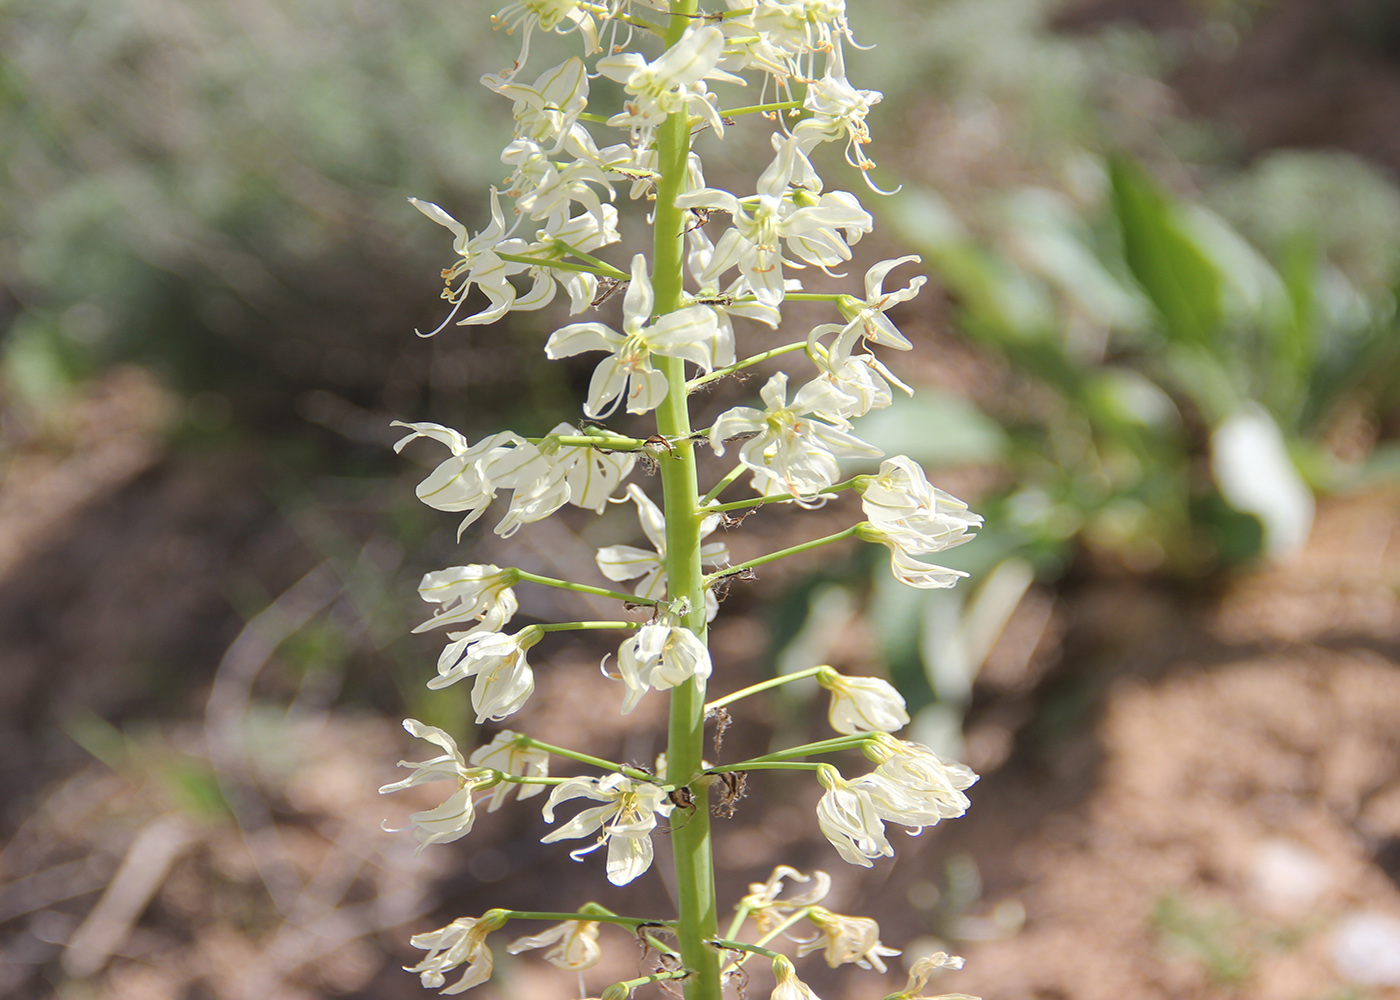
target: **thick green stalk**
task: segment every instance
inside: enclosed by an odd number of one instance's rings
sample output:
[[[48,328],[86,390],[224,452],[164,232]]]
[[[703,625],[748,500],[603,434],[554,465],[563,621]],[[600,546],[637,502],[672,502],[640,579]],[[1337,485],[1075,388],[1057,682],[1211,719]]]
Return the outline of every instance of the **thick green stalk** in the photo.
[[[668,377],[669,393],[657,411],[658,433],[676,444],[659,456],[667,530],[666,569],[671,600],[682,599],[688,604],[684,624],[704,641],[706,624],[700,533],[699,492],[683,362],[680,358],[656,357],[657,364]],[[719,954],[708,942],[718,934],[707,788],[700,783],[692,788],[694,808],[686,819],[678,816],[672,832],[678,908],[678,941],[685,968],[693,972],[683,980],[685,1000],[721,1000]],[[689,150],[688,117],[684,110],[670,115],[657,131],[660,174],[654,216],[653,286],[658,316],[677,310],[682,305],[685,213],[675,205],[686,178]],[[703,682],[693,679],[672,691],[667,754],[667,781],[678,786],[693,781],[702,770],[705,692]],[[674,46],[698,8],[698,0],[672,0],[666,45]]]

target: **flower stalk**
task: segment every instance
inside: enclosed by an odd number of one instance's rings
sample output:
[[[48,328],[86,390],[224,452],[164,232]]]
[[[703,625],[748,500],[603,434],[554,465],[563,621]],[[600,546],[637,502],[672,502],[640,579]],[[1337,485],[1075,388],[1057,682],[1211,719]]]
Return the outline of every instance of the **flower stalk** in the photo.
[[[633,592],[501,566],[471,563],[425,574],[418,591],[435,613],[414,631],[443,630],[446,640],[430,690],[468,681],[477,723],[498,723],[520,712],[535,691],[534,649],[549,632],[623,633],[602,671],[617,683],[624,716],[649,697],[669,699],[665,757],[650,770],[500,728],[467,752],[446,731],[409,719],[404,728],[439,751],[381,789],[385,794],[435,781],[450,787],[440,805],[409,816],[421,848],[468,836],[478,813],[541,795],[547,845],[569,841],[576,862],[598,853],[609,883],[624,886],[651,870],[656,836],[670,838],[677,910],[672,920],[624,916],[591,902],[573,912],[494,910],[410,939],[428,954],[412,968],[426,987],[462,992],[491,978],[491,935],[513,919],[554,924],[507,946],[582,975],[599,961],[603,925],[628,929],[665,959],[664,970],[609,985],[600,996],[623,1000],[642,987],[677,981],[687,1000],[722,1000],[723,979],[755,954],[771,960],[779,983],[770,1000],[813,997],[783,952],[787,930],[807,920],[816,936],[794,937],[797,958],[821,948],[826,961],[886,972],[877,924],[819,907],[833,880],[779,865],[767,882],[752,884],[720,936],[711,817],[734,813],[747,771],[792,770],[823,789],[815,823],[842,859],[865,867],[893,853],[883,825],[929,826],[965,811],[972,771],[891,735],[910,721],[903,697],[885,679],[846,676],[826,664],[759,681],[707,702],[707,681],[717,671],[706,638],[728,584],[757,567],[855,537],[887,547],[895,577],[913,587],[952,587],[963,574],[921,559],[969,539],[981,521],[901,455],[860,476],[841,462],[878,460],[881,450],[857,437],[853,419],[891,403],[893,388],[909,391],[871,349],[913,347],[884,313],[915,294],[924,278],[886,293],[888,272],[916,258],[882,261],[865,272],[865,295],[802,291],[800,273],[815,267],[835,278],[874,221],[851,192],[826,189],[809,156],[822,142],[847,141],[847,162],[865,171],[866,112],[881,96],[848,84],[842,46],[852,39],[843,0],[758,0],[750,7],[702,11],[698,0],[650,0],[642,17],[629,0],[505,0],[495,23],[522,38],[519,59],[482,83],[511,102],[516,132],[500,158],[513,172],[490,197],[490,222],[475,234],[437,205],[413,199],[415,208],[452,233],[455,263],[442,271],[450,310],[441,325],[486,325],[566,296],[571,317],[600,307],[623,284],[621,322],[586,319],[555,328],[543,350],[550,360],[598,353],[579,426],[563,423],[529,438],[506,430],[474,442],[439,423],[408,423],[396,451],[423,437],[449,452],[416,489],[426,505],[462,516],[458,536],[499,499],[509,506],[493,531],[506,538],[570,504],[602,515],[610,504],[628,503],[649,548],[623,542],[596,550],[596,572]],[[704,762],[705,718],[739,701],[808,677],[831,696],[826,718],[838,735],[717,767]],[[850,489],[860,493],[864,519],[848,529],[734,564],[716,530],[769,503],[814,507]],[[723,138],[726,128],[772,129],[773,160],[743,195],[707,187],[691,135]],[[643,615],[513,626],[519,582],[616,601]],[[795,371],[772,372],[758,394],[763,406],[733,406],[700,430],[692,426],[690,394],[753,367],[780,360]],[[779,328],[785,300],[827,305],[832,316],[801,339],[745,356],[738,350],[739,320]],[[650,250],[610,260],[623,237],[621,188],[650,205]],[[545,34],[575,36],[583,54],[526,74],[532,38]],[[745,83],[742,73],[764,77],[755,95],[791,98],[723,109],[710,84]],[[732,445],[738,462],[706,490],[700,483],[696,451],[705,447],[721,458]],[[857,749],[877,767],[849,780],[819,757]],[[589,108],[589,88],[601,76],[619,85],[624,98],[608,114]],[[614,432],[606,420],[653,414],[656,434]],[[659,472],[660,504],[630,475],[639,464]],[[556,758],[597,772],[551,776]],[[752,497],[719,502],[747,474]],[[487,307],[461,318],[469,294]]]

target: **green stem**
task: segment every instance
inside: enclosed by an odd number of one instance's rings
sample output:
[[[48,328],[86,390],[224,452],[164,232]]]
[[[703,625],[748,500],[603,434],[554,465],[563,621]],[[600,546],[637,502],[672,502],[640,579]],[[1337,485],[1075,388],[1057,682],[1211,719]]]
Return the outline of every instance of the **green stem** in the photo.
[[[715,938],[710,943],[714,946],[722,949],[762,955],[771,959],[782,957],[779,953],[760,946],[721,938]]]
[[[745,946],[738,949],[746,952],[742,957],[728,964],[724,970],[726,974],[743,965],[748,960],[748,955],[773,940],[792,926],[808,916],[811,911],[812,907],[805,907],[791,914],[783,921],[759,939],[756,945]],[[771,952],[767,952],[768,957],[777,957]]]
[[[862,748],[871,738],[867,735],[863,734],[856,736],[847,736],[789,748],[742,762],[731,766],[740,770],[769,762],[785,762],[800,757],[840,752],[845,750]]]
[[[663,486],[666,523],[666,566],[671,602],[687,608],[684,624],[704,642],[707,627],[701,555],[699,493],[683,359],[659,356],[658,367],[668,378],[668,394],[656,411],[658,433],[675,444],[657,456]],[[694,807],[690,821],[672,832],[679,922],[676,936],[684,964],[691,973],[684,981],[685,1000],[722,1000],[718,953],[706,943],[718,933],[707,786],[699,783],[691,791]],[[683,111],[669,115],[657,129],[658,179],[654,215],[653,286],[658,317],[682,307],[684,236],[688,213],[675,205],[687,177],[689,149],[688,115]],[[693,678],[672,690],[668,727],[667,780],[678,786],[692,782],[703,770],[704,681]],[[665,40],[668,50],[677,44],[698,9],[698,0],[671,0]]]
[[[742,764],[720,766],[709,769],[706,774],[719,774],[743,771],[771,769],[776,770],[817,770],[826,765],[816,762],[782,761],[768,761],[764,762],[746,762]]]
[[[738,463],[734,468],[715,484],[707,494],[701,499],[700,506],[710,512],[720,508],[714,508],[708,507],[718,496],[743,474],[747,466]]]
[[[597,267],[616,280],[623,281],[630,281],[630,274],[586,252],[574,247],[561,239],[555,238],[555,244],[569,254]]]
[[[833,669],[825,664],[796,672],[779,676],[748,686],[733,693],[706,704],[705,709],[707,713],[726,706],[756,693],[799,680],[815,676],[823,671]]]
[[[548,753],[587,764],[603,770],[621,773],[633,779],[657,783],[657,776],[644,771],[601,758],[546,743],[527,736],[517,735],[515,739],[516,744],[542,750]]]
[[[689,392],[716,380],[723,378],[738,371],[774,357],[780,356],[806,347],[808,341],[804,340],[771,349],[741,360],[731,365],[720,368],[706,375],[689,380],[686,384],[686,391]]]
[[[615,275],[592,265],[570,262],[548,258],[541,258],[525,255],[497,252],[497,256],[502,260],[511,262],[578,272],[589,273],[605,277],[614,277]],[[611,271],[617,271],[617,268],[610,268]]]
[[[518,580],[598,596],[611,598],[638,605],[658,606],[665,602],[618,591],[548,577],[515,568],[514,572]]]
[[[646,918],[618,916],[598,906],[595,910],[586,905],[580,912],[573,913],[532,911],[503,911],[509,920],[536,920],[558,922],[573,921],[590,921],[603,922],[629,926],[672,926],[675,921],[664,921]]]
[[[759,113],[803,108],[805,104],[801,101],[786,101],[740,107],[731,109],[724,109],[719,112],[720,116],[730,117],[753,113]]]
[[[708,512],[722,512],[773,503],[792,502],[795,498],[788,495],[763,496],[707,507]],[[859,476],[819,491],[819,495],[833,495],[857,486],[861,480],[869,477]]]
[[[629,451],[642,450],[648,443],[642,440],[615,434],[582,434],[580,435],[560,435],[525,439],[534,444],[553,442],[566,447],[590,447],[610,451]]]
[[[635,630],[641,628],[643,623],[631,621],[578,621],[574,622],[550,623],[539,624],[534,627],[543,632],[582,630]]]
[[[706,585],[727,576],[731,576],[762,565],[823,546],[844,540],[855,536],[860,524],[837,533],[770,553],[726,568],[708,575],[705,579]]]

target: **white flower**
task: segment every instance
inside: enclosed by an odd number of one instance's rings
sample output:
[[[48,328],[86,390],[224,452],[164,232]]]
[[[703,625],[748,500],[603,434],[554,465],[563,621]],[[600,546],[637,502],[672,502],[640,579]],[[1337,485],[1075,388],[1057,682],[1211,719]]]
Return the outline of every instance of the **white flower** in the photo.
[[[569,971],[583,971],[596,965],[602,954],[598,941],[600,924],[596,921],[564,921],[539,934],[520,938],[510,944],[507,949],[508,953],[514,955],[525,951],[553,945],[544,955],[545,959],[557,967]]]
[[[490,743],[475,750],[469,758],[470,763],[481,768],[488,768],[509,775],[525,777],[548,777],[548,752],[520,744],[517,734],[509,730],[499,731]],[[517,790],[519,800],[525,800],[544,791],[544,785],[501,781],[490,790],[487,812],[498,810],[511,790]]]
[[[587,105],[588,89],[588,74],[582,59],[576,56],[543,72],[532,85],[517,83],[512,79],[487,74],[480,80],[487,88],[514,101],[513,115],[516,121],[516,136],[542,143],[561,143]]]
[[[717,209],[730,213],[733,225],[716,241],[712,271],[718,275],[737,265],[760,302],[777,306],[784,299],[784,259],[778,242],[782,241],[791,253],[811,265],[828,268],[851,258],[850,246],[873,228],[873,220],[848,191],[819,194],[820,186],[795,139],[776,140],[778,155],[757,181],[757,194],[743,199],[721,189],[705,188],[680,195],[676,202],[679,207]]]
[[[706,371],[712,371],[718,328],[714,313],[704,306],[687,306],[649,322],[655,302],[644,254],[635,255],[632,262],[632,276],[624,300],[623,334],[597,322],[573,324],[554,332],[546,343],[546,354],[551,360],[590,351],[603,351],[609,354],[595,369],[584,410],[589,417],[597,418],[610,413],[625,398],[627,412],[644,413],[653,409],[668,395],[667,377],[651,365],[652,353],[689,360]]]
[[[772,966],[775,979],[775,987],[770,996],[772,1000],[822,1000],[807,985],[797,978],[794,967],[786,957],[779,956],[773,959]]]
[[[964,966],[964,959],[939,951],[918,959],[910,968],[908,981],[904,989],[890,996],[885,1000],[979,1000],[964,994],[943,994],[936,997],[921,995],[930,978],[946,970],[961,970]]]
[[[568,502],[601,514],[613,496],[613,492],[632,470],[636,461],[636,454],[629,452],[611,452],[592,446],[560,445],[556,438],[563,436],[581,436],[581,431],[566,423],[560,423],[551,430],[548,438],[541,442],[540,449],[552,462],[556,470],[562,470],[563,482],[569,487]]]
[[[839,732],[851,735],[870,732],[895,732],[909,723],[905,700],[894,687],[882,679],[871,677],[848,677],[830,668],[816,675],[818,683],[832,694],[829,710],[829,720],[832,727]]]
[[[509,431],[489,436],[472,446],[459,432],[435,423],[408,423],[395,421],[394,425],[409,428],[411,432],[394,444],[395,451],[400,452],[406,444],[420,437],[427,437],[447,446],[452,454],[418,485],[415,492],[425,504],[438,510],[468,513],[459,526],[458,535],[479,517],[494,498],[498,488],[529,488],[533,483],[549,474],[550,464],[536,446]]]
[[[584,837],[601,830],[596,843],[570,853],[575,860],[606,844],[608,848],[606,868],[608,880],[615,885],[627,884],[646,871],[652,863],[653,851],[650,836],[656,825],[656,815],[669,816],[673,807],[666,794],[658,786],[645,782],[639,782],[620,774],[611,774],[602,778],[580,777],[555,786],[543,809],[543,817],[547,822],[554,823],[554,809],[561,802],[581,797],[606,803],[600,806],[586,808],[558,829],[541,839],[543,843]]]
[[[739,461],[754,472],[752,486],[764,496],[785,493],[800,499],[811,499],[840,478],[839,458],[879,457],[883,452],[838,426],[845,421],[838,414],[844,398],[831,384],[816,380],[800,388],[790,405],[787,401],[787,375],[779,371],[770,378],[761,391],[766,410],[738,406],[720,415],[710,429],[710,443],[716,454],[724,455],[724,440],[739,434],[756,434],[739,448]]]
[[[834,767],[824,766],[818,771],[818,780],[827,790],[818,803],[817,816],[820,829],[846,862],[872,868],[872,859],[884,856],[893,856],[894,850],[885,836],[883,823],[874,803],[867,792],[844,780]]]
[[[982,517],[970,511],[964,502],[929,483],[921,467],[903,455],[883,461],[878,474],[865,480],[862,486],[862,506],[868,520],[880,526],[893,526],[921,536],[924,548],[913,550],[925,554],[947,549],[971,540],[972,534],[983,522]]]
[[[487,309],[457,321],[458,325],[486,325],[494,322],[516,307],[517,293],[508,278],[523,269],[523,265],[510,265],[496,255],[496,248],[506,237],[504,216],[495,187],[491,191],[491,224],[476,236],[469,238],[465,227],[438,205],[415,198],[408,199],[424,215],[448,229],[454,236],[454,251],[463,259],[441,272],[446,284],[441,296],[454,306],[447,317],[434,331],[420,336],[433,336],[454,319],[472,285],[477,285],[487,296],[490,303]],[[463,278],[460,284],[454,285],[458,278]]]
[[[964,814],[970,803],[964,791],[978,780],[978,775],[965,765],[944,759],[923,745],[881,734],[865,750],[868,757],[879,762],[875,771],[856,780],[851,784],[868,793],[881,819],[918,829],[936,824],[943,819],[955,818]]]
[[[440,990],[444,994],[457,994],[487,981],[493,971],[493,958],[485,943],[487,935],[505,924],[506,920],[494,910],[479,918],[460,918],[445,927],[429,933],[415,935],[409,939],[411,946],[430,952],[417,965],[404,968],[408,972],[419,973],[422,987],[432,989],[442,987],[446,981],[444,973],[466,963],[467,967],[461,979],[450,987]]]
[[[597,550],[596,561],[599,569],[610,581],[625,581],[642,577],[632,590],[637,596],[650,600],[662,600],[666,597],[667,580],[665,568],[666,526],[663,514],[635,483],[628,486],[627,495],[636,503],[642,530],[654,548],[650,551],[627,545],[610,546]],[[727,564],[729,551],[723,542],[711,542],[701,547],[701,565],[714,567]],[[717,528],[721,520],[719,515],[711,515],[702,521],[700,535],[702,540]],[[706,590],[707,620],[713,620],[718,611],[718,602],[711,591]]]
[[[618,217],[616,209],[591,197],[585,203],[589,210],[569,218],[567,214],[575,190],[559,186],[547,192],[552,200],[545,201],[545,193],[537,192],[539,198],[528,202],[539,210],[536,214],[548,217],[532,243],[520,238],[502,240],[498,247],[500,252],[551,261],[565,258],[568,252],[560,246],[561,242],[586,253],[618,241],[620,237],[617,228]],[[513,274],[525,275],[533,279],[530,291],[510,304],[509,309],[516,311],[539,309],[553,300],[557,285],[562,285],[571,300],[570,314],[578,314],[589,307],[597,291],[597,277],[588,273],[563,270],[547,265],[514,262],[509,265]]]
[[[579,220],[591,218],[595,229],[602,235],[615,228],[616,216],[609,217],[595,188],[600,188],[610,201],[615,194],[606,173],[595,163],[577,159],[563,164],[552,161],[546,148],[533,140],[517,139],[507,146],[500,159],[515,168],[508,193],[517,199],[516,211],[536,221],[544,220],[555,229],[563,227],[569,219],[569,212],[573,203],[581,204],[586,213]],[[534,248],[516,247],[504,240],[500,245],[500,252],[538,256],[551,249],[550,234],[541,233]],[[535,272],[537,281],[550,276],[541,272],[551,270],[537,268]],[[576,246],[574,241],[560,234],[558,239]]]
[[[819,346],[814,339],[809,339],[809,355],[822,371],[820,380],[829,383],[843,398],[833,413],[845,420],[861,417],[874,410],[889,406],[892,401],[892,385],[912,396],[913,389],[895,375],[871,353],[851,353],[859,336],[858,331],[840,335],[829,350]],[[813,337],[823,329],[819,327],[813,331]]]
[[[927,280],[926,276],[918,275],[903,289],[886,293],[883,289],[883,282],[891,270],[904,263],[921,263],[919,255],[909,255],[879,262],[868,270],[864,279],[866,295],[865,301],[846,295],[838,300],[838,307],[848,321],[842,332],[859,331],[864,340],[872,344],[891,347],[900,350],[908,350],[913,346],[884,314],[895,305],[914,298]]]
[[[540,640],[542,634],[537,628],[528,627],[513,635],[496,632],[481,632],[463,635],[445,649],[438,662],[438,675],[428,682],[427,687],[435,691],[468,677],[475,677],[471,698],[478,725],[488,720],[496,721],[514,714],[520,710],[534,689],[533,673],[526,660],[526,651]]]
[[[796,954],[801,957],[818,950],[824,950],[824,957],[830,967],[835,968],[843,964],[853,963],[862,968],[875,970],[881,973],[888,971],[882,958],[901,954],[900,950],[887,948],[879,941],[879,924],[871,918],[841,915],[817,906],[806,918],[819,930],[818,936],[800,943]]]
[[[424,575],[418,589],[419,597],[427,602],[443,605],[434,616],[413,629],[415,633],[443,625],[474,621],[478,623],[472,631],[497,631],[509,622],[518,608],[518,603],[511,585],[516,581],[515,572],[488,563],[451,567]]]
[[[420,850],[430,844],[456,841],[471,831],[475,818],[472,795],[476,788],[493,780],[490,771],[468,767],[453,738],[442,730],[408,718],[402,725],[411,735],[439,746],[445,753],[428,760],[419,762],[400,761],[398,766],[415,768],[409,777],[381,787],[378,793],[387,794],[426,783],[447,780],[455,782],[458,788],[448,799],[434,809],[413,813],[410,818]]]
[[[627,691],[622,708],[622,714],[629,714],[649,689],[663,690],[676,687],[693,678],[703,681],[711,675],[712,663],[707,647],[687,628],[665,624],[652,624],[644,626],[622,643],[618,651],[619,673]]]
[[[527,61],[532,32],[537,28],[558,33],[565,33],[576,30],[584,38],[585,54],[591,54],[598,50],[597,26],[592,17],[582,9],[580,0],[512,0],[490,19],[497,26],[504,26],[509,35],[523,27],[522,49],[507,75],[514,75]]]
[[[741,79],[716,68],[726,46],[723,33],[716,27],[696,23],[689,26],[679,40],[657,59],[649,62],[639,53],[624,53],[599,59],[596,67],[599,73],[623,84],[629,97],[622,112],[609,119],[607,124],[615,126],[652,126],[660,124],[670,114],[686,109],[705,118],[718,134],[723,135],[723,123],[699,82],[706,78],[743,84]]]
[[[829,892],[831,885],[831,878],[825,871],[814,870],[811,877],[804,875],[796,869],[785,865],[780,865],[775,868],[767,881],[763,883],[750,883],[748,894],[742,899],[738,907],[749,911],[761,933],[766,933],[778,925],[789,914],[797,910],[821,902]],[[799,882],[814,882],[812,888],[795,896],[781,897],[787,879]]]
[[[947,589],[955,586],[959,579],[967,577],[968,573],[921,561],[916,556],[929,550],[926,536],[897,524],[877,525],[866,522],[857,526],[857,537],[884,545],[891,551],[891,570],[896,579],[909,586],[921,589]]]
[[[872,140],[865,120],[870,108],[881,101],[883,96],[879,91],[855,89],[842,75],[829,75],[808,84],[803,106],[814,114],[798,123],[792,132],[808,152],[818,143],[846,136],[848,141],[845,156],[849,164],[864,171],[872,169],[876,164],[864,154],[862,147]]]

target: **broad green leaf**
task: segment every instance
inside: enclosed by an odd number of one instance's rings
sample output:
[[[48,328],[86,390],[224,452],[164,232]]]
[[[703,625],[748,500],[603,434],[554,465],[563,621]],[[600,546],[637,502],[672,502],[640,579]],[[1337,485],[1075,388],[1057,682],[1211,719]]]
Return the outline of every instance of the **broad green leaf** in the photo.
[[[1124,255],[1131,272],[1163,317],[1166,333],[1175,340],[1208,345],[1222,321],[1222,277],[1207,255],[1189,238],[1178,223],[1176,207],[1135,161],[1118,155],[1109,161],[1113,204],[1123,238]]]

